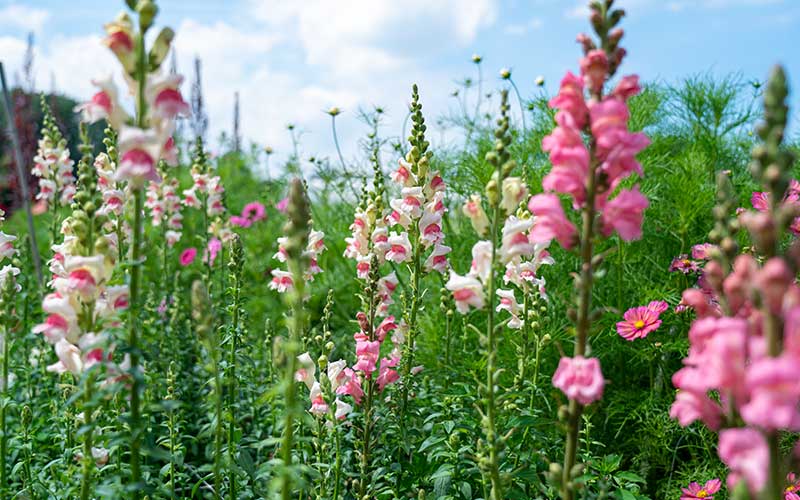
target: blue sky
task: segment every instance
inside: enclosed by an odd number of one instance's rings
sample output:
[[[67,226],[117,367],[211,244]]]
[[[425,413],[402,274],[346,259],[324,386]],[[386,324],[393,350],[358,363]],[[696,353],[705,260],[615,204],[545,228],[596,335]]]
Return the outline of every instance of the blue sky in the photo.
[[[356,139],[366,131],[355,116],[359,106],[381,105],[388,110],[384,134],[398,136],[412,82],[418,82],[430,123],[456,105],[450,94],[459,79],[476,76],[471,54],[482,55],[485,87],[499,87],[498,70],[508,66],[523,95],[533,95],[535,76],[544,75],[551,93],[566,69],[576,71],[579,48],[574,41],[576,33],[588,30],[583,0],[305,0],[297,3],[280,0],[161,0],[159,22],[175,28],[179,71],[189,73],[192,56],[199,55],[204,61],[204,86],[213,137],[231,127],[233,94],[237,89],[242,97],[242,130],[247,139],[271,145],[281,157],[290,149],[286,123],[293,123],[304,132],[302,150],[307,155],[334,155],[327,116],[322,111],[336,104],[345,111],[338,119],[345,156],[355,155]],[[800,86],[800,54],[793,48],[800,39],[800,0],[618,0],[629,13],[623,24],[628,55],[623,67],[624,73],[637,73],[646,81],[674,82],[701,71],[722,75],[737,71],[746,79],[763,79],[776,61],[786,65],[794,87]],[[53,80],[59,91],[85,98],[91,94],[90,78],[117,70],[114,61],[99,43],[102,24],[116,16],[124,1],[88,0],[0,0],[0,55],[11,73],[20,69],[26,31],[36,32],[36,75],[38,88],[49,89]],[[432,124],[433,139],[443,136]],[[791,101],[800,105],[796,92]]]

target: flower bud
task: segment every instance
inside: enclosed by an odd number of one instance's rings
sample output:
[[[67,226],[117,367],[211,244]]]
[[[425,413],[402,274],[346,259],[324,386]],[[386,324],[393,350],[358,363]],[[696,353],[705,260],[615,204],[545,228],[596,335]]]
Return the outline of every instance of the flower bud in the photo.
[[[139,14],[139,20],[140,30],[144,33],[151,27],[158,12],[158,6],[151,0],[139,0],[135,9]]]

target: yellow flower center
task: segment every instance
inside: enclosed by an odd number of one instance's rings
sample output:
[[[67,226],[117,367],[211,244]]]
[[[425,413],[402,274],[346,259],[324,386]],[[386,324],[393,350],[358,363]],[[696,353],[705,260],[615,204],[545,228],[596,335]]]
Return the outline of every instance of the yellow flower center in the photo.
[[[691,261],[687,259],[684,259],[682,262],[683,264],[688,266],[689,264],[690,266]]]
[[[642,320],[638,320],[634,322],[634,324],[635,328],[640,329],[644,327],[645,326],[645,322]]]
[[[791,485],[787,487],[785,491],[788,492],[792,492],[796,491],[797,488],[793,485]]]
[[[696,495],[697,498],[706,498],[710,495],[709,494],[705,489],[701,489]]]

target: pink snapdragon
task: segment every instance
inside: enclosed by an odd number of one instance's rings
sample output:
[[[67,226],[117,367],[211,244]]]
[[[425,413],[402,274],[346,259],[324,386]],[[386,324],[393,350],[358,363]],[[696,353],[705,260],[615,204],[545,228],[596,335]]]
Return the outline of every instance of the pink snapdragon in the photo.
[[[469,311],[470,307],[480,309],[484,308],[484,293],[482,283],[474,277],[470,276],[461,276],[451,270],[449,279],[445,286],[449,290],[453,293],[453,297],[455,301],[457,310],[463,314]]]
[[[156,163],[160,153],[161,144],[160,140],[153,131],[131,127],[123,126],[120,132],[118,144],[120,152],[120,159],[116,174],[116,181],[126,181],[133,187],[139,188],[144,186],[147,181],[160,182],[161,179],[156,168]]]
[[[585,406],[601,399],[605,383],[601,370],[599,360],[595,358],[585,358],[580,355],[572,358],[562,357],[552,380],[553,385],[564,393],[570,400],[574,400]]]
[[[747,428],[732,428],[723,430],[719,434],[719,457],[730,469],[727,481],[728,489],[733,490],[740,481],[744,481],[751,493],[755,494],[763,489],[767,481],[769,459],[769,452],[767,443],[763,435],[758,430]]]
[[[535,243],[546,243],[555,238],[564,248],[568,249],[574,246],[577,235],[575,226],[567,219],[557,195],[551,194],[540,194],[532,197],[528,204],[528,208],[536,219],[530,235],[530,240]]]
[[[640,193],[637,186],[632,190],[623,190],[613,199],[605,205],[602,215],[602,231],[605,236],[610,236],[615,230],[624,241],[630,241],[640,239],[642,234],[643,211],[648,207],[649,203],[646,197]]]

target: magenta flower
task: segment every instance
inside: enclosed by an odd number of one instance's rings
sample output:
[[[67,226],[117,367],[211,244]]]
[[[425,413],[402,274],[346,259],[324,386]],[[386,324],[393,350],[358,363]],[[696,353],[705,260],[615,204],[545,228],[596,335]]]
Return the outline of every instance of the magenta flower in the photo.
[[[285,198],[279,201],[275,204],[275,208],[279,211],[283,213],[285,213],[288,207],[289,199],[290,198],[286,197]]]
[[[682,488],[682,494],[679,500],[686,500],[703,499],[712,500],[714,494],[718,492],[721,486],[721,481],[716,478],[708,481],[702,486],[696,482],[691,482],[686,488]]]
[[[252,225],[252,221],[246,217],[233,215],[229,219],[229,221],[232,225],[244,228],[248,228]]]
[[[209,240],[206,252],[203,261],[209,263],[212,267],[218,254],[222,249],[222,242],[218,238],[214,237]]]
[[[674,401],[670,409],[670,418],[676,419],[681,426],[685,427],[698,420],[703,421],[711,430],[717,430],[720,425],[722,413],[722,408],[714,401],[709,398],[705,392],[697,392],[689,390],[680,390],[677,393]]]
[[[529,201],[528,208],[535,217],[534,225],[530,233],[530,242],[535,243],[547,243],[553,239],[557,239],[561,246],[568,250],[575,244],[577,237],[576,228],[566,217],[558,197],[554,194],[540,194],[532,197]]]
[[[789,353],[776,357],[765,357],[754,362],[747,369],[745,382],[750,396],[749,401],[744,405],[740,407],[741,416],[747,424],[770,430],[784,429],[793,431],[800,430],[800,414],[797,409],[800,402],[800,385],[797,381],[797,373],[798,359]]]
[[[693,259],[700,260],[708,260],[711,258],[711,254],[717,247],[715,245],[708,243],[693,245],[691,254]]]
[[[553,385],[564,393],[570,400],[574,400],[583,405],[588,405],[602,398],[605,381],[602,374],[599,360],[595,358],[585,358],[581,356],[575,356],[574,358],[562,357],[552,380]]]
[[[769,452],[766,440],[760,431],[749,428],[731,428],[720,431],[718,453],[721,460],[729,467],[730,471],[727,480],[728,490],[733,490],[740,481],[744,480],[751,493],[755,494],[763,489],[767,481],[769,459]]]
[[[179,262],[181,266],[185,267],[189,265],[193,262],[196,257],[197,253],[197,248],[191,247],[184,250],[181,254],[179,258]]]
[[[689,258],[687,254],[681,254],[673,259],[669,267],[669,272],[679,272],[686,274],[696,273],[700,271],[700,266],[698,262]]]
[[[639,191],[638,186],[631,190],[623,190],[612,200],[607,203],[602,214],[602,231],[605,236],[609,236],[615,229],[624,241],[632,241],[641,238],[642,232],[643,213],[649,204],[647,198]]]
[[[668,303],[661,301],[654,301],[646,306],[641,306],[632,308],[626,311],[623,316],[624,320],[616,324],[617,333],[626,340],[632,341],[641,338],[645,338],[650,333],[658,329],[662,322],[658,316],[668,308]]]
[[[266,210],[263,204],[259,202],[254,201],[247,204],[243,208],[241,216],[252,221],[253,222],[257,222],[266,219]]]

